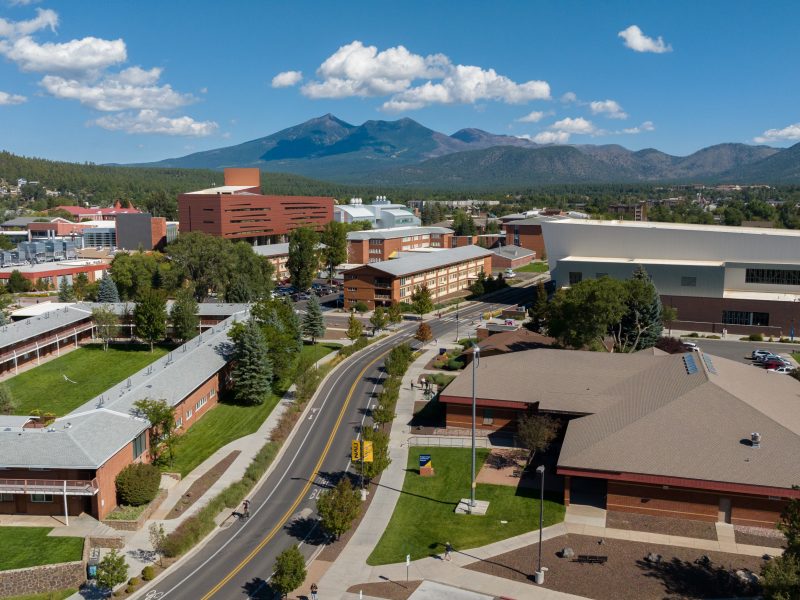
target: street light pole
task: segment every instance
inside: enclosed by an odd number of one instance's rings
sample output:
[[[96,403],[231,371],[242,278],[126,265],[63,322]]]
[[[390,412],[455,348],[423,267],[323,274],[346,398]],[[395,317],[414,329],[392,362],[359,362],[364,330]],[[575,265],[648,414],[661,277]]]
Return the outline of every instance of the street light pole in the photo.
[[[456,340],[454,341],[458,342],[459,338],[459,303],[457,300],[456,305]]]
[[[537,575],[539,575],[543,581],[542,562],[542,548],[543,510],[544,488],[544,477],[545,469],[544,465],[541,465],[536,468],[536,472],[540,474],[540,493],[541,491],[540,499],[539,532],[538,563]]]
[[[476,368],[479,362],[480,352],[479,346],[476,343],[473,347],[472,376],[472,428],[471,437],[472,445],[471,468],[471,477],[470,506],[471,508],[476,506],[475,494],[476,486],[476,395]]]

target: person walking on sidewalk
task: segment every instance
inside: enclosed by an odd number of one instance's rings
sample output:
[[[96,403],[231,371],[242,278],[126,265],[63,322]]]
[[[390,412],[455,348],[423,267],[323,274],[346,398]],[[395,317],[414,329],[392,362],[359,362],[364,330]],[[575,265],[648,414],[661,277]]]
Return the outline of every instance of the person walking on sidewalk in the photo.
[[[451,559],[452,545],[448,542],[446,542],[445,547],[445,554],[444,559],[448,561],[452,560]]]
[[[311,596],[311,600],[317,600],[318,587],[316,583],[312,583],[311,587],[310,588]]]

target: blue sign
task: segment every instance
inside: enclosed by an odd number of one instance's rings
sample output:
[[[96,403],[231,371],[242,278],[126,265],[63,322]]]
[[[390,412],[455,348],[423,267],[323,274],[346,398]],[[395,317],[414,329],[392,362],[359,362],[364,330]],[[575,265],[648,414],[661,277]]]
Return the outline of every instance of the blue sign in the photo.
[[[429,467],[431,462],[431,455],[429,454],[421,454],[419,457],[419,466],[420,468]]]

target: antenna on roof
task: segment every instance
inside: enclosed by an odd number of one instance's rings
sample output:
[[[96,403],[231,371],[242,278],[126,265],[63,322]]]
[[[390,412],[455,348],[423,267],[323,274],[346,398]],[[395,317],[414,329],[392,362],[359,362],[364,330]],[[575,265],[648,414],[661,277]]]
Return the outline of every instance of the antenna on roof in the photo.
[[[753,432],[752,434],[751,432],[751,447],[756,448],[760,448],[761,440],[761,434],[757,432]]]

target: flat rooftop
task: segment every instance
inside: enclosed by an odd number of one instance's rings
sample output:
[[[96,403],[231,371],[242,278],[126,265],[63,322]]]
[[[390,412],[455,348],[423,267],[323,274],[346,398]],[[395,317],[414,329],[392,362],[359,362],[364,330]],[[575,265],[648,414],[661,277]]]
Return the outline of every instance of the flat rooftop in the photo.
[[[601,263],[637,264],[670,265],[702,266],[713,267],[720,267],[725,266],[725,261],[697,260],[675,259],[634,258],[618,257],[577,256],[576,256],[568,256],[558,261],[560,262],[578,262]]]
[[[391,260],[367,264],[364,268],[369,267],[397,277],[404,275],[426,271],[447,266],[451,264],[463,262],[474,259],[492,256],[494,252],[472,245],[449,249],[445,249],[439,252],[426,252]]]
[[[94,266],[100,269],[109,267],[109,263],[101,260],[90,260],[71,260],[31,264],[26,264],[15,266],[4,267],[0,268],[0,273],[10,273],[16,270],[22,273],[35,273],[51,271],[62,269],[85,267]]]
[[[224,185],[222,186],[214,187],[196,191],[187,192],[188,195],[197,194],[235,194],[246,190],[250,190],[259,186],[247,185]]]
[[[640,229],[657,229],[691,231],[697,231],[715,233],[738,233],[750,235],[794,237],[800,238],[800,230],[777,229],[771,228],[713,225],[658,222],[648,221],[644,222],[636,221],[556,218],[548,221],[552,223],[574,225],[612,227],[622,227]]]
[[[382,239],[395,239],[409,236],[435,234],[453,234],[453,230],[445,227],[429,226],[412,226],[410,227],[387,228],[349,232],[347,235],[347,239],[352,241],[357,240]]]

